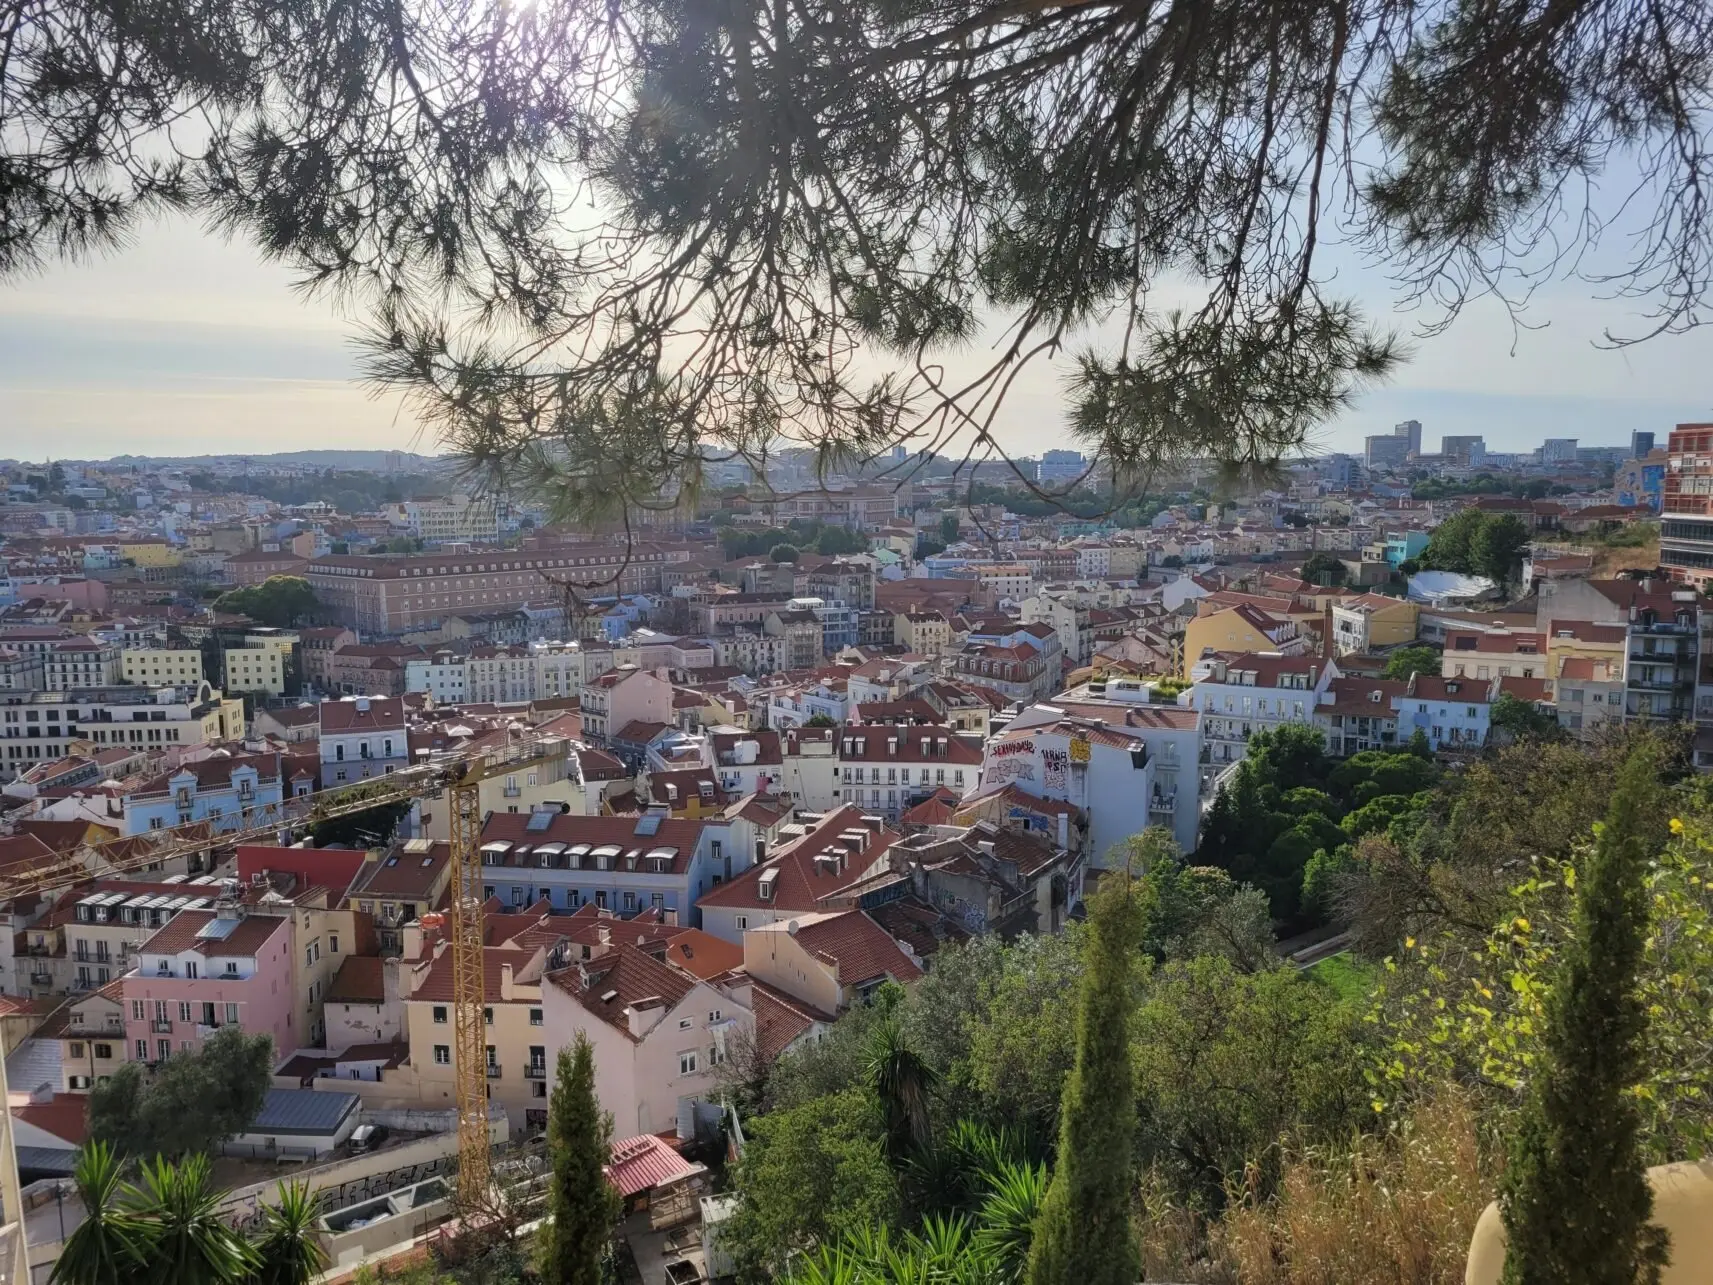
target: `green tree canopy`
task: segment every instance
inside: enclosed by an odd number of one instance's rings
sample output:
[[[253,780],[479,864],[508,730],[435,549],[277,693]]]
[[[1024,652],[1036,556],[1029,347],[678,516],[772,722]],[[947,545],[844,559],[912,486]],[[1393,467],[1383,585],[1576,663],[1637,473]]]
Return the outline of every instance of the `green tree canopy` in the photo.
[[[91,1090],[89,1104],[90,1137],[111,1145],[122,1155],[139,1158],[157,1155],[178,1157],[206,1152],[214,1142],[245,1130],[261,1110],[272,1081],[274,1049],[271,1035],[248,1035],[228,1025],[207,1038],[199,1051],[175,1053],[160,1063],[149,1078],[139,1063],[128,1062]]]
[[[1529,540],[1528,528],[1516,515],[1508,513],[1490,513],[1472,507],[1461,510],[1432,531],[1428,544],[1421,557],[1421,565],[1427,568],[1489,577],[1501,585],[1515,578]]]
[[[748,1143],[733,1178],[739,1202],[725,1232],[728,1247],[744,1275],[777,1274],[794,1252],[808,1252],[862,1229],[891,1225],[898,1211],[898,1184],[885,1155],[883,1114],[872,1094],[863,1089],[847,1089],[753,1119],[747,1127]]]
[[[788,543],[780,543],[773,546],[769,555],[772,562],[777,563],[796,563],[800,557],[800,553],[797,547]]]
[[[1440,650],[1428,645],[1411,645],[1398,648],[1387,657],[1387,661],[1382,677],[1392,680],[1406,680],[1413,674],[1437,675],[1440,671]]]
[[[1526,701],[1508,692],[1502,692],[1492,705],[1489,714],[1490,728],[1513,740],[1533,740],[1556,739],[1565,733],[1554,715],[1543,711],[1531,701]]]
[[[1529,529],[1515,514],[1503,513],[1489,516],[1472,537],[1469,554],[1472,567],[1477,573],[1488,577],[1502,585],[1516,578],[1529,542]]]
[[[1314,554],[1306,560],[1301,570],[1302,578],[1314,584],[1334,587],[1344,585],[1348,577],[1348,572],[1342,560],[1334,553],[1322,551]]]
[[[313,589],[307,580],[296,576],[270,576],[262,584],[233,590],[215,600],[214,608],[219,611],[245,615],[260,624],[280,628],[287,628],[314,620],[318,605]]]

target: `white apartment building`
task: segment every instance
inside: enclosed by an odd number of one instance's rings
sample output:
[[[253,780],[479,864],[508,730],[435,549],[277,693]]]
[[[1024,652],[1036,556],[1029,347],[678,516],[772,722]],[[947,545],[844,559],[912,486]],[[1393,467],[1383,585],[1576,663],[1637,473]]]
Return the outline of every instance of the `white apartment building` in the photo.
[[[405,661],[405,691],[411,693],[428,693],[436,704],[460,704],[466,701],[468,662],[464,656],[450,651],[441,651],[427,657],[410,658]]]
[[[1112,565],[1112,550],[1108,545],[1077,545],[1078,578],[1091,579],[1104,579],[1113,574]],[[1135,567],[1132,563],[1130,575],[1135,575]]]
[[[989,740],[983,766],[982,791],[1009,783],[1035,797],[1071,802],[1089,811],[1092,859],[1099,865],[1112,847],[1150,824],[1168,827],[1184,852],[1193,852],[1199,839],[1203,717],[1195,708],[1152,704],[1145,684],[1130,682],[1084,685],[1021,711],[1000,736]],[[1093,764],[1096,743],[1128,753],[1130,766],[1114,758],[1099,770],[1077,771],[1077,764]],[[1015,743],[1018,738],[1034,742],[1025,748]]]
[[[467,541],[493,541],[499,534],[499,515],[495,504],[490,500],[461,495],[448,496],[405,501],[395,507],[394,521],[404,526],[411,535],[428,543]]]
[[[194,686],[130,687],[6,694],[0,692],[0,780],[8,780],[37,764],[63,758],[80,742],[90,743],[97,751],[120,746],[138,750],[181,749],[214,742],[243,739],[245,726],[242,701],[227,698],[205,681]]]
[[[1201,711],[1206,757],[1204,776],[1215,776],[1228,765],[1245,758],[1247,742],[1254,733],[1289,724],[1313,724],[1320,695],[1339,674],[1335,665],[1313,656],[1260,653],[1220,652],[1206,656],[1191,666],[1192,687],[1179,695],[1179,704]]]
[[[523,645],[476,648],[468,654],[441,649],[429,656],[405,661],[405,692],[428,692],[439,705],[472,702],[507,702],[560,698],[579,694],[586,685],[617,666],[616,653],[612,648],[580,642],[536,641]]]
[[[48,691],[68,691],[103,687],[121,682],[123,648],[117,643],[103,642],[92,637],[79,636],[57,641],[49,646],[44,656],[44,685]]]

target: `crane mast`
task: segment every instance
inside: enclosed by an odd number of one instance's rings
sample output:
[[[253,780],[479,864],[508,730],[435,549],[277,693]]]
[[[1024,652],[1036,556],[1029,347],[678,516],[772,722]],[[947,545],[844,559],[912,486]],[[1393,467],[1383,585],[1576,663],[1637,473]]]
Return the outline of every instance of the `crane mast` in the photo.
[[[216,835],[153,831],[143,843],[129,838],[91,846],[93,865],[66,853],[15,875],[0,876],[0,901],[61,890],[99,877],[142,871],[175,860],[245,843],[272,841],[286,830],[396,802],[418,800],[445,792],[450,806],[452,879],[450,907],[453,977],[454,1053],[458,1123],[460,1199],[469,1211],[488,1207],[492,1170],[486,1039],[480,784],[487,780],[570,752],[568,740],[539,737],[499,749],[447,757],[381,777],[255,809],[245,825]],[[0,1228],[0,1280],[20,1285],[28,1279],[24,1230],[10,1112],[0,1123],[0,1195],[8,1222]],[[4,1065],[0,1060],[0,1095],[5,1092]]]
[[[491,1174],[486,1043],[482,867],[479,853],[481,824],[479,782],[483,776],[472,773],[450,786],[452,852],[451,943],[453,972],[454,1062],[459,1139],[459,1195],[466,1212],[485,1208]]]

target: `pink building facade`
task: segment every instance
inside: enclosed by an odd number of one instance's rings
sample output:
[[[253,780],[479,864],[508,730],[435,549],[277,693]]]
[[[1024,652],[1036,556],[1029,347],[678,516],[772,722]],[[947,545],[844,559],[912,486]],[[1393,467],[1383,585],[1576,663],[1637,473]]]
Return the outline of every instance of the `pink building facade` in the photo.
[[[245,916],[241,911],[223,908],[218,911],[184,910],[140,946],[138,968],[122,977],[123,1014],[126,1024],[126,1059],[154,1064],[170,1056],[197,1050],[208,1036],[228,1025],[238,1025],[246,1034],[271,1034],[278,1061],[303,1042],[293,1027],[293,997],[290,919],[276,916]]]

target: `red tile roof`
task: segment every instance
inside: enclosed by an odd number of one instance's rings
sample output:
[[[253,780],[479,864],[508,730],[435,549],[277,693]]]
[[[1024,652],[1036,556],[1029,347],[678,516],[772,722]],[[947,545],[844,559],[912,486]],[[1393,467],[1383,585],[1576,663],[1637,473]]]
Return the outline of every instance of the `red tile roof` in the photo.
[[[890,935],[861,910],[830,914],[813,921],[800,922],[794,935],[799,945],[814,955],[834,965],[841,986],[857,986],[885,976],[902,983],[922,977],[922,971],[904,952]]]
[[[376,863],[363,865],[351,886],[350,895],[355,897],[408,898],[423,899],[431,895],[445,874],[451,856],[450,843],[435,841],[427,851],[410,851],[402,844],[393,846]]]
[[[695,976],[660,960],[633,945],[624,944],[578,967],[551,973],[546,980],[576,1000],[584,1008],[631,1038],[627,1009],[660,1004],[670,1011],[700,982]]]
[[[325,998],[328,1002],[382,1003],[385,997],[384,964],[380,958],[371,956],[351,956],[346,958],[328,988]]]
[[[483,951],[484,985],[484,1002],[489,1005],[508,1002],[539,1004],[538,998],[516,993],[509,1002],[503,996],[503,974],[508,965],[515,983],[533,987],[539,984],[540,974],[532,969],[544,954],[538,949],[515,949],[488,947]],[[453,951],[449,948],[440,953],[421,974],[409,997],[412,1002],[421,1001],[449,1004],[453,998]]]
[[[760,981],[752,981],[752,1003],[754,1015],[757,1052],[764,1063],[773,1061],[817,1022],[829,1025],[835,1020],[834,1016],[822,1012],[790,995]]]
[[[404,704],[397,698],[359,698],[367,705],[367,709],[359,708],[359,700],[326,701],[321,704],[319,712],[321,730],[323,735],[372,731],[399,731],[405,728]]]
[[[741,967],[743,963],[743,951],[742,947],[715,937],[698,929],[680,929],[666,941],[665,961],[705,981]]]
[[[248,915],[239,921],[232,933],[223,938],[198,937],[198,932],[216,919],[216,913],[204,911],[183,911],[143,942],[139,949],[141,953],[174,954],[190,951],[206,956],[237,957],[257,956],[276,933],[290,934],[290,920],[279,916]]]
[[[961,739],[956,728],[944,725],[910,725],[867,724],[844,729],[838,739],[837,750],[839,759],[846,762],[976,765],[982,761],[982,750]]]
[[[1331,680],[1327,690],[1332,698],[1331,702],[1317,705],[1316,715],[1364,716],[1395,720],[1396,713],[1392,703],[1394,698],[1403,696],[1407,688],[1407,682],[1347,676]]]
[[[481,835],[483,845],[505,842],[513,845],[509,852],[492,854],[491,865],[525,867],[538,864],[532,851],[548,843],[618,847],[625,858],[637,853],[639,870],[643,869],[642,856],[674,848],[667,873],[684,874],[709,820],[662,817],[653,833],[644,833],[642,818],[631,816],[587,816],[556,814],[545,829],[529,830],[530,813],[493,813],[485,823]],[[587,868],[594,868],[594,862],[585,857]]]
[[[756,865],[704,894],[697,905],[736,908],[769,908],[789,913],[813,911],[821,898],[860,877],[900,836],[884,827],[877,833],[863,824],[861,810],[848,804],[828,813],[804,835],[785,844]],[[815,856],[834,851],[842,858],[838,866],[815,862]],[[771,872],[772,893],[769,899],[760,897],[760,882]],[[859,852],[849,851],[857,843],[856,831],[863,833]],[[848,831],[852,836],[849,846],[839,838]]]
[[[88,1103],[87,1094],[57,1093],[50,1100],[41,1102],[32,1101],[10,1107],[13,1116],[75,1146],[81,1146],[87,1139],[87,1125]]]

